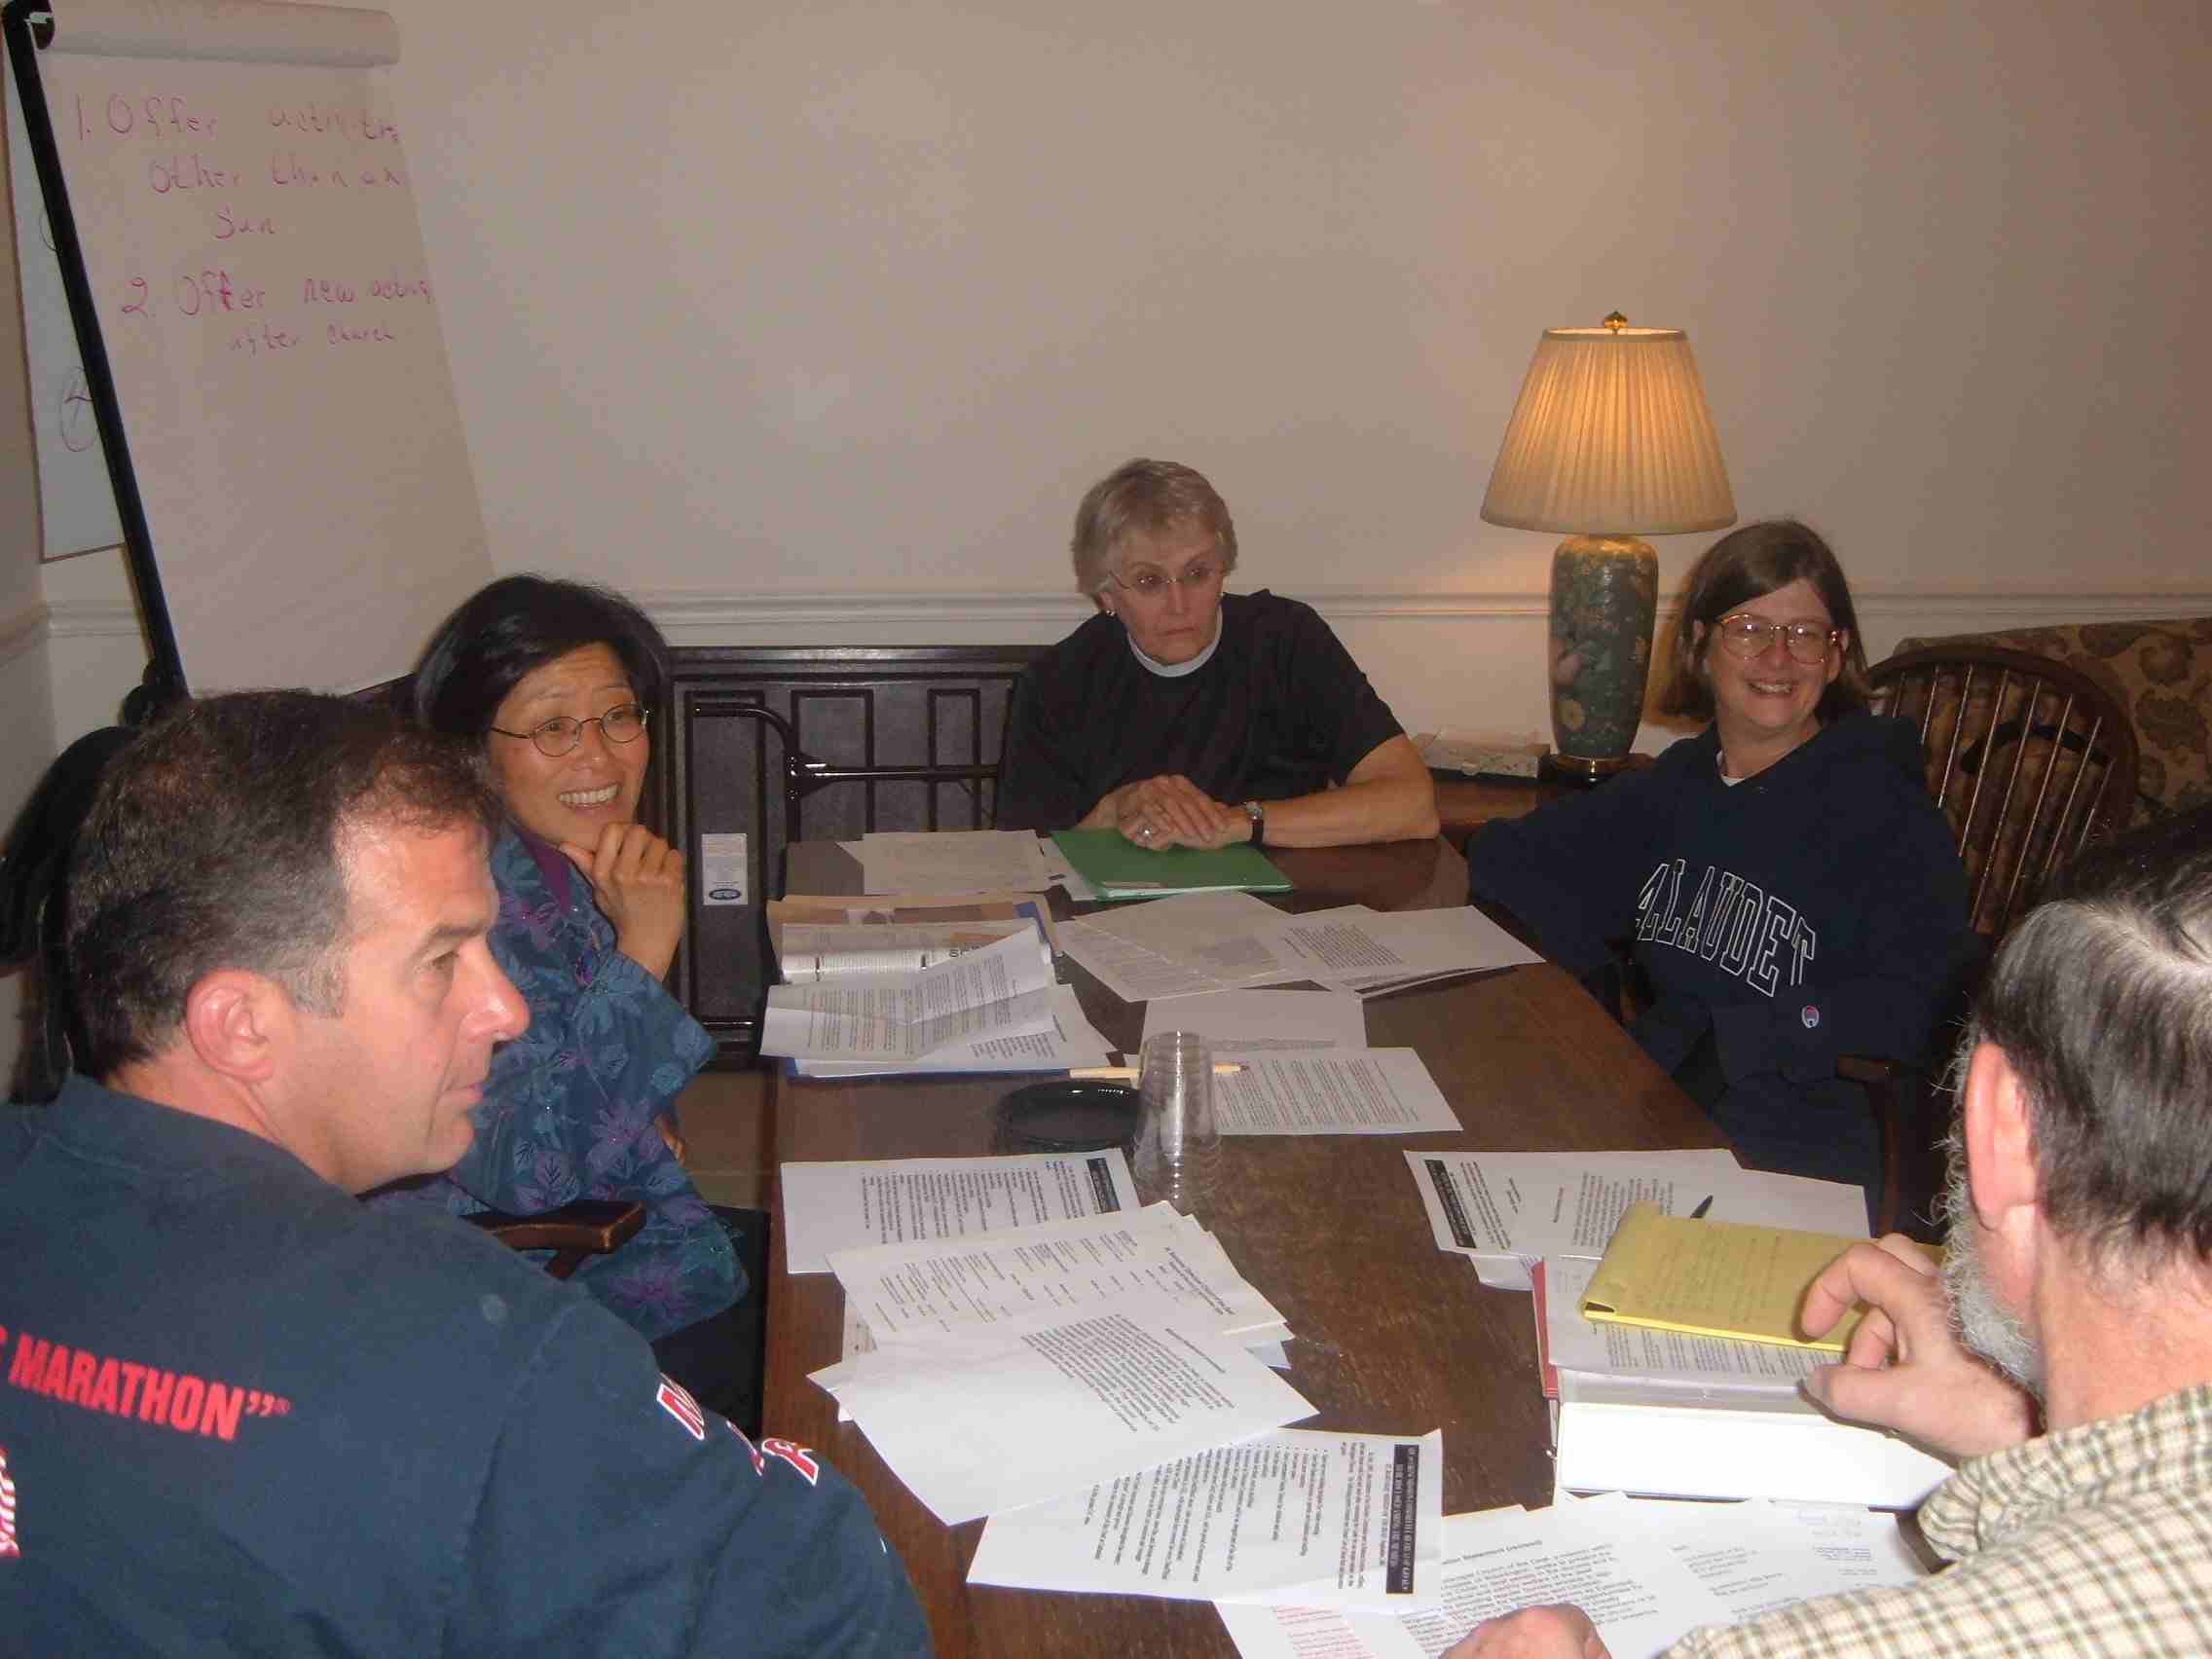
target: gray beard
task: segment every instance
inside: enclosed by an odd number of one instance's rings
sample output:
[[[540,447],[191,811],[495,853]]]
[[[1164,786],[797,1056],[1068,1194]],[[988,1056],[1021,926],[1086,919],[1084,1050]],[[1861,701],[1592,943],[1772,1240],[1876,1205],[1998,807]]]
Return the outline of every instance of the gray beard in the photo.
[[[1966,1346],[2042,1402],[2045,1378],[2044,1354],[2019,1316],[1999,1302],[1989,1282],[1968,1187],[1963,1150],[1954,1134],[1949,1178],[1941,1211],[1947,1219],[1946,1251],[1941,1275],[1953,1326]]]

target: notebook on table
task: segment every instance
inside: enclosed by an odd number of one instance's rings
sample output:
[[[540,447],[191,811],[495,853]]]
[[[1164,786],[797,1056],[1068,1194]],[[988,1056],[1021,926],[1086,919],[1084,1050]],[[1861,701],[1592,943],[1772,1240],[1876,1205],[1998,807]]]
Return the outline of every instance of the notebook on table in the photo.
[[[1209,851],[1177,847],[1155,852],[1135,845],[1115,830],[1055,830],[1051,837],[1074,867],[1104,900],[1132,900],[1194,892],[1234,891],[1276,893],[1292,891],[1292,882],[1257,849],[1245,843]]]

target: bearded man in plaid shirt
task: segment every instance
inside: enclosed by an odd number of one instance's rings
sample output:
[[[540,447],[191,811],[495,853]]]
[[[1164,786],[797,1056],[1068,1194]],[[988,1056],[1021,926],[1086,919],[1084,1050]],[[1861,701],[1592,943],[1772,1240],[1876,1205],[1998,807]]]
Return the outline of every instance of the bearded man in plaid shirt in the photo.
[[[1946,1262],[1940,1272],[1901,1237],[1858,1246],[1829,1267],[1808,1293],[1803,1322],[1820,1335],[1861,1300],[1873,1307],[1841,1364],[1821,1369],[1807,1386],[1835,1415],[1895,1429],[1941,1452],[1960,1466],[1921,1508],[1922,1531],[1951,1565],[1919,1583],[1811,1600],[1742,1625],[1695,1630],[1669,1652],[1681,1657],[2212,1653],[2212,810],[2198,810],[2089,851],[2005,942],[1959,1051]],[[1608,1650],[1576,1607],[1534,1607],[1481,1625],[1445,1659],[1603,1659]]]

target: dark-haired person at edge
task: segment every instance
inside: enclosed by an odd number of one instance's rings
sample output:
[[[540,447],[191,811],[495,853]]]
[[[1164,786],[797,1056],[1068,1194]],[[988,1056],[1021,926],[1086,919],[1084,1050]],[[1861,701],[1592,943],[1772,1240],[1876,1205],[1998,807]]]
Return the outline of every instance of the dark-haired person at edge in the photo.
[[[1879,1134],[1862,1089],[1835,1074],[1844,1053],[1926,1062],[1972,952],[1965,877],[1950,831],[1925,787],[1920,743],[1911,723],[1868,715],[1865,662],[1851,596],[1834,554],[1809,527],[1784,519],[1743,526],[1709,548],[1686,580],[1668,712],[1712,717],[1704,732],[1671,746],[1655,762],[1521,819],[1490,824],[1468,845],[1471,897],[1508,910],[1532,930],[1542,950],[1570,973],[1593,973],[1628,939],[1654,997],[1633,1026],[1638,1041],[1719,1124],[1748,1166],[1877,1187]]]
[[[1261,590],[1248,596],[1222,592],[1238,560],[1235,533],[1226,503],[1202,475],[1177,463],[1134,459],[1088,492],[1077,513],[1072,549],[1077,585],[1099,611],[1027,670],[1014,692],[995,815],[1000,829],[1117,829],[1137,846],[1215,848],[1243,842],[1298,847],[1433,837],[1438,830],[1434,786],[1417,750],[1333,633],[1310,608]]]
[[[530,1216],[581,1198],[645,1202],[645,1228],[613,1253],[588,1258],[571,1278],[653,1343],[663,1368],[700,1398],[741,1420],[755,1419],[758,1342],[731,1309],[748,1288],[728,1236],[682,1168],[673,1101],[713,1053],[712,1039],[661,984],[681,940],[686,910],[683,857],[635,818],[651,745],[647,724],[665,681],[663,640],[646,616],[614,593],[527,573],[496,580],[461,605],[434,634],[412,680],[415,716],[424,727],[480,744],[508,820],[491,854],[500,906],[491,949],[530,1005],[531,1029],[496,1054],[470,1147],[450,1173],[371,1197],[372,1203],[429,1201],[462,1214],[483,1207]]]
[[[799,1445],[747,1438],[659,1373],[647,1344],[602,1306],[442,1213],[371,1209],[355,1194],[460,1159],[498,1046],[523,1032],[529,1013],[486,943],[498,912],[486,854],[504,815],[482,782],[472,748],[409,725],[387,707],[296,692],[252,692],[181,705],[111,759],[70,861],[66,958],[87,1039],[55,1101],[0,1111],[0,1651],[54,1656],[275,1654],[528,1659],[561,1656],[899,1656],[928,1653],[929,1636],[906,1577],[852,1487]]]
[[[1830,1331],[1856,1303],[1870,1305],[1841,1363],[1816,1369],[1807,1390],[1834,1415],[1904,1433],[1959,1465],[1919,1509],[1920,1530],[1949,1567],[1912,1584],[1805,1600],[1739,1625],[1698,1628],[1668,1650],[1669,1659],[2109,1659],[2212,1653],[2212,808],[2157,822],[2084,853],[2003,942],[1957,1051],[1946,1249],[1941,1269],[1901,1236],[1853,1246],[1808,1289],[1800,1317],[1811,1333]],[[1607,1659],[1607,1647],[1578,1607],[1532,1607],[1481,1625],[1445,1659]]]

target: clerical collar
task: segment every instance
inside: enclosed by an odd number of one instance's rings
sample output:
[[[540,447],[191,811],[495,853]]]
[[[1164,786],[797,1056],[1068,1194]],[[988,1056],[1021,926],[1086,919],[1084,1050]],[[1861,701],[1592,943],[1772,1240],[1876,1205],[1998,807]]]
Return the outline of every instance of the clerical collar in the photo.
[[[1165,664],[1153,659],[1137,645],[1133,633],[1124,632],[1135,659],[1149,672],[1162,678],[1181,678],[1193,674],[1204,666],[1218,648],[1223,633],[1223,615],[1217,608],[1215,632],[1205,648],[1188,661],[1175,664]]]

